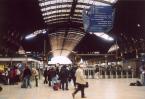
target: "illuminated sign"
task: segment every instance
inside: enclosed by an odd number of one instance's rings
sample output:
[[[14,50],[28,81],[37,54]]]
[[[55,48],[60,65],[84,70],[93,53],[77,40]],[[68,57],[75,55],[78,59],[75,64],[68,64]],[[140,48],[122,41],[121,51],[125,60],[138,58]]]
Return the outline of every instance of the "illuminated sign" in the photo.
[[[84,28],[86,32],[107,32],[112,28],[113,22],[113,15],[114,11],[112,7],[113,6],[96,6],[95,5],[91,6],[88,10],[84,10],[83,13],[83,18]]]

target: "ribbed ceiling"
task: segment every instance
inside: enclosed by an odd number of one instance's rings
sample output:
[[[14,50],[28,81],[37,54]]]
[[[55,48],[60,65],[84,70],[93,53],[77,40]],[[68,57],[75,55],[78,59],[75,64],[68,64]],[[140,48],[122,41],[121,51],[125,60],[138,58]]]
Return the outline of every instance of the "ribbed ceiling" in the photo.
[[[83,10],[86,9],[90,9],[88,8],[92,5],[108,5],[112,4],[114,0],[39,0],[39,5],[41,8],[41,10],[44,22],[49,25],[62,23],[66,22],[68,24],[64,24],[66,25],[65,29],[63,29],[60,31],[58,30],[53,33],[49,34],[50,43],[51,47],[51,52],[52,52],[54,56],[67,56],[72,52],[75,47],[85,35],[85,32],[80,30],[75,30],[81,28],[83,29],[83,27],[76,27],[75,29],[71,26],[75,24],[70,24],[72,23],[83,24],[82,15]]]

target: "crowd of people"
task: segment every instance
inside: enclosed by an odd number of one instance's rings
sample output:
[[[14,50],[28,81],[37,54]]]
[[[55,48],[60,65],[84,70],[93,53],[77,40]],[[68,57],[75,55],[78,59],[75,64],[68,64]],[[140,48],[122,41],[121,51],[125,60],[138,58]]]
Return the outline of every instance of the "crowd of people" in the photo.
[[[74,86],[76,86],[75,81],[75,72],[77,68],[78,67],[73,66],[75,67],[69,67],[65,65],[64,65],[60,67],[57,67],[53,66],[45,68],[43,76],[44,76],[44,84],[47,84],[47,82],[49,86],[53,86],[57,83],[60,83],[60,88],[63,90],[70,90],[68,88],[68,84],[72,79],[74,83]]]
[[[18,67],[17,65],[15,66],[13,66],[5,68],[5,69],[0,75],[0,82],[6,85],[18,85],[19,82],[22,82],[22,84],[25,82],[27,88],[27,85],[31,85],[28,83],[30,82],[30,78],[34,78],[36,82],[36,86],[38,86],[38,71],[37,69],[33,67],[34,68],[29,68],[31,67],[25,64],[23,67],[23,69]]]
[[[84,67],[80,65],[76,66],[58,65],[60,66],[48,66],[43,70],[42,74],[44,78],[43,84],[48,84],[48,86],[54,90],[59,90],[59,89],[64,91],[65,90],[69,90],[69,82],[73,81],[75,91],[74,89],[74,92],[72,94],[73,99],[78,92],[79,91],[81,91],[81,97],[84,98],[86,97],[85,94],[84,90],[86,86],[87,82],[85,78],[87,78],[88,74],[92,75],[92,78],[94,78],[94,75],[98,73],[100,74],[100,70],[103,76],[103,70],[104,72],[105,70],[107,75],[108,72],[107,71],[113,71],[113,70],[119,73],[121,71],[123,71],[124,70],[120,67],[113,67],[116,69],[110,68],[105,68],[97,66],[96,67],[95,69],[89,69],[91,70],[84,69]],[[40,71],[34,67],[28,66],[30,65],[25,64],[23,69],[22,70],[16,66],[14,66],[10,68],[5,69],[4,76],[5,74],[5,80],[4,78],[5,84],[16,85],[20,82],[21,82],[21,88],[25,88],[32,87],[32,82],[31,84],[32,78],[35,83],[35,86],[38,87],[39,83],[38,83]],[[144,68],[141,68],[144,74]],[[2,86],[0,89],[1,90],[2,90]],[[2,78],[1,76],[0,78]]]
[[[56,90],[60,89],[64,91],[65,90],[69,90],[69,82],[73,81],[75,91],[72,94],[73,98],[77,92],[80,91],[81,91],[81,97],[84,98],[85,98],[85,96],[84,91],[86,82],[84,72],[82,67],[80,66],[72,66],[62,65],[60,66],[50,66],[46,67],[43,71],[44,80],[43,82],[44,84],[48,84],[49,87],[52,87],[52,89]],[[20,83],[22,89],[23,88],[28,88],[28,87],[32,88],[32,78],[35,83],[35,86],[38,87],[39,83],[38,83],[40,71],[37,70],[37,69],[26,64],[25,64],[23,69],[22,70],[16,66],[14,66],[10,68],[5,69],[4,76],[5,74],[5,79],[4,77],[5,83],[3,84],[16,85],[20,85],[17,83]],[[0,87],[0,92],[2,89],[2,87]]]
[[[59,67],[49,67],[44,70],[44,84],[48,84],[50,87],[51,85],[54,90],[58,90],[59,89],[55,89],[55,85],[59,86],[57,87],[63,90],[69,90],[68,85],[68,83],[72,80],[73,82],[75,91],[72,94],[73,98],[76,96],[74,95],[78,93],[78,91],[81,91],[81,96],[82,98],[86,98],[84,91],[85,87],[86,87],[87,81],[86,81],[83,69],[83,66],[79,65],[79,66],[68,67],[65,65],[61,66],[61,68]]]

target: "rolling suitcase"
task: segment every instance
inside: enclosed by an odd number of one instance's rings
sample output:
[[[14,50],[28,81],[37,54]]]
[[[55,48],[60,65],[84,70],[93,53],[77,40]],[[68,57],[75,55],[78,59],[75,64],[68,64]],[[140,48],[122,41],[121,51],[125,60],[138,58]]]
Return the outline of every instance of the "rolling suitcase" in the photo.
[[[54,90],[58,90],[58,88],[59,88],[57,84],[54,84],[53,88]]]

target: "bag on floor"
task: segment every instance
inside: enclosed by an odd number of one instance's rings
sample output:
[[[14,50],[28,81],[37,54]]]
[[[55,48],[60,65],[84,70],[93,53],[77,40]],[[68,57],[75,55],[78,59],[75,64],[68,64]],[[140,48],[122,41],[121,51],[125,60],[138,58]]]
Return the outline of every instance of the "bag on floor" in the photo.
[[[136,81],[136,86],[142,86],[141,82],[140,81]]]
[[[58,83],[54,83],[53,89],[56,90],[60,89],[59,88],[59,87]]]
[[[58,90],[58,86],[54,85],[53,88],[54,90]]]
[[[130,86],[136,86],[136,83],[130,83]]]

